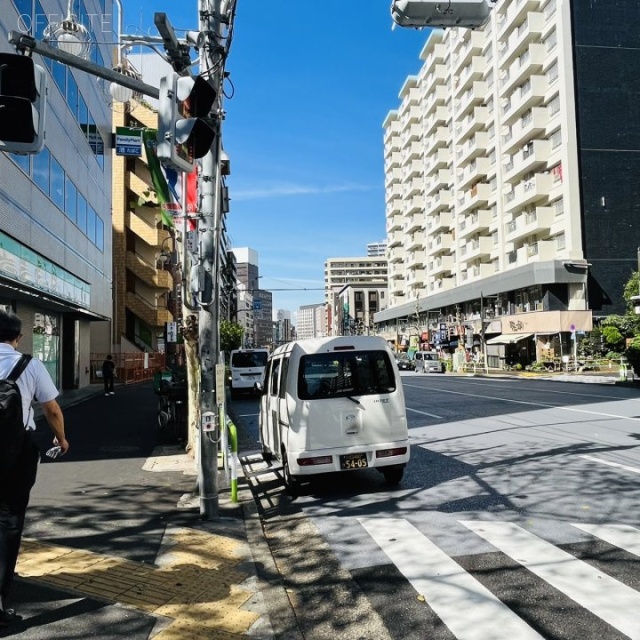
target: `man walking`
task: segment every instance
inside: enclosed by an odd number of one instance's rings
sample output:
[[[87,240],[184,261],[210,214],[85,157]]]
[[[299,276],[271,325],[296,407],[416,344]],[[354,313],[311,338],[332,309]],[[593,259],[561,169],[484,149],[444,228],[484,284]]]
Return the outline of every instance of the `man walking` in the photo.
[[[112,355],[107,355],[105,360],[102,366],[102,375],[104,384],[105,396],[114,395],[114,386],[115,364],[113,361]]]
[[[39,450],[31,438],[31,432],[35,430],[35,425],[32,402],[37,400],[54,435],[54,444],[59,446],[62,454],[67,452],[69,445],[65,437],[64,418],[57,400],[58,391],[43,363],[32,357],[16,381],[21,397],[23,423],[26,431],[18,455],[13,461],[4,463],[0,471],[0,626],[6,626],[22,618],[7,606],[18,556],[30,492],[35,482],[40,457]],[[0,309],[0,380],[7,379],[22,356],[17,350],[21,337],[22,322],[16,315]]]

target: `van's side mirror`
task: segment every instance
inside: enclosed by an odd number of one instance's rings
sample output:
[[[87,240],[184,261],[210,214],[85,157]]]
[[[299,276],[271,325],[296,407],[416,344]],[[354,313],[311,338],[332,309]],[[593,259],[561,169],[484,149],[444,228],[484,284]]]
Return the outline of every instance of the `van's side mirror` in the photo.
[[[254,385],[254,391],[257,393],[262,394],[264,391],[262,383],[258,382],[255,382]]]

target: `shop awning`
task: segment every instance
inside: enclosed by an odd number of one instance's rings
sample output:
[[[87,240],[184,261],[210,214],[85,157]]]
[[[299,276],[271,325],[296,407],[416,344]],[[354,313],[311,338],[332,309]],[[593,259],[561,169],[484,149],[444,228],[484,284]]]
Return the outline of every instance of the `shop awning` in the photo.
[[[524,339],[531,337],[534,333],[526,333],[524,334],[502,334],[493,338],[488,339],[486,342],[487,345],[498,344],[512,344]]]

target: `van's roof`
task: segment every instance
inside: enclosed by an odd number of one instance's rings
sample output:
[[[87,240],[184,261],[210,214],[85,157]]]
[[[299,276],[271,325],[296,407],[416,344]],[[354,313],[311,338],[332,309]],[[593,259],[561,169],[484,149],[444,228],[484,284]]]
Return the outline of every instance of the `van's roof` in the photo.
[[[231,351],[231,354],[235,353],[244,352],[268,352],[268,349],[262,348],[244,348],[242,349],[236,349]]]
[[[376,336],[338,336],[334,337],[305,339],[293,342],[278,347],[273,353],[276,354],[283,352],[289,352],[297,347],[306,354],[315,353],[324,353],[336,350],[348,350],[350,346],[354,350],[389,350],[388,344],[383,338]]]

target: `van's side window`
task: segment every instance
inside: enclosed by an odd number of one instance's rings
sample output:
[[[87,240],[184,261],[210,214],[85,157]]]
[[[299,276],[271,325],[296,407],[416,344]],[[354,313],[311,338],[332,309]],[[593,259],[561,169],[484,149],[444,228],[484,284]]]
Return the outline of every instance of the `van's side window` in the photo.
[[[282,360],[282,370],[280,382],[280,390],[279,397],[284,399],[286,395],[287,385],[286,383],[289,363],[289,357],[287,357]]]
[[[279,373],[281,360],[279,359],[272,362],[271,381],[271,392],[270,390],[271,395],[278,396],[278,375]]]

